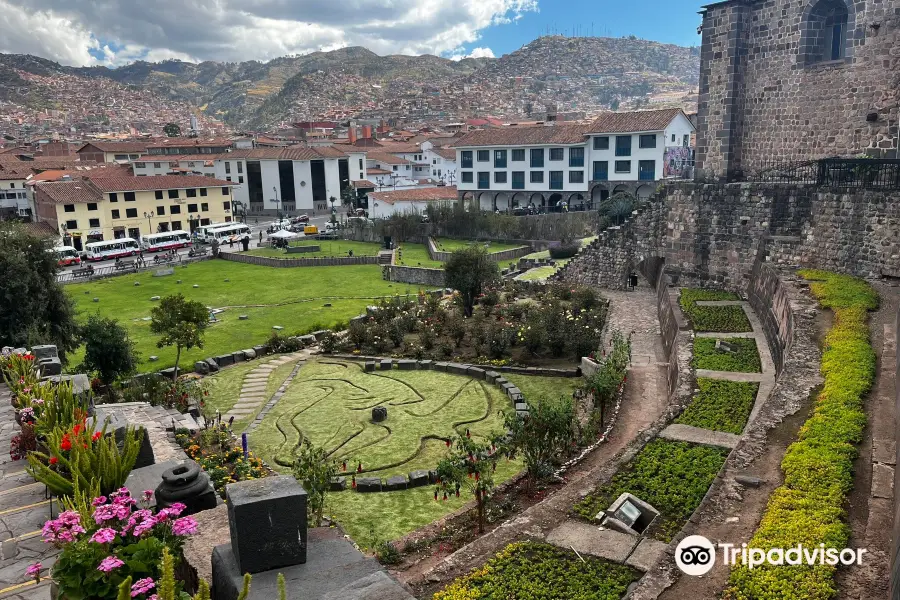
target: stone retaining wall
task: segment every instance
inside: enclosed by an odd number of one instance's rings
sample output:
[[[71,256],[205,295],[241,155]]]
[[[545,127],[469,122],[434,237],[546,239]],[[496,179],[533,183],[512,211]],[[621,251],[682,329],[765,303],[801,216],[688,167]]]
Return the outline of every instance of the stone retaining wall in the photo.
[[[225,260],[270,267],[294,268],[299,267],[332,266],[361,265],[379,265],[379,256],[352,256],[309,258],[298,258],[282,259],[258,256],[242,253],[219,252],[219,256]]]
[[[781,374],[784,364],[784,356],[789,350],[789,345],[793,335],[794,322],[787,289],[774,269],[758,260],[753,269],[747,295],[751,306],[760,319],[776,369],[776,374]]]
[[[384,280],[395,282],[399,282],[434,287],[438,286],[443,287],[445,282],[443,269],[435,269],[414,267],[410,267],[395,265],[384,265],[382,268],[382,275]]]
[[[513,249],[490,253],[490,257],[497,262],[513,261],[534,252],[530,246],[522,246]],[[452,252],[442,251],[438,250],[435,242],[430,236],[427,240],[427,248],[430,258],[437,261],[444,262],[448,261],[452,255]],[[511,243],[522,243],[519,241],[514,241]]]

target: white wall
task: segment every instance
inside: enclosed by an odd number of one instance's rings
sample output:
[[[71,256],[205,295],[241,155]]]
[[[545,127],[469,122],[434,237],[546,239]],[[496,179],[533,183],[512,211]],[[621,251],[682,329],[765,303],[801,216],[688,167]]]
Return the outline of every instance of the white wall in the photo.
[[[429,204],[427,201],[417,201],[413,202],[405,201],[392,204],[382,201],[376,201],[370,197],[370,205],[369,214],[370,218],[384,218],[389,217],[394,214],[398,214],[414,212],[423,213]]]
[[[456,184],[458,189],[468,191],[487,191],[478,189],[478,172],[490,172],[490,184],[489,191],[504,191],[517,192],[522,191],[571,193],[576,192],[587,192],[590,178],[588,158],[588,153],[585,149],[585,163],[583,167],[569,167],[569,152],[572,147],[585,148],[582,144],[566,146],[556,145],[552,146],[483,147],[471,149],[473,153],[473,168],[464,170],[473,172],[473,181],[469,183],[462,183],[461,152],[468,149],[457,149],[456,163],[458,167]],[[544,148],[544,167],[532,169],[530,165],[530,151],[534,148]],[[550,190],[550,171],[563,171],[563,186],[561,190]],[[525,172],[525,186],[523,190],[512,188],[512,174],[515,170]],[[495,150],[507,150],[507,168],[494,168]],[[555,148],[564,148],[564,159],[560,161],[550,161],[550,147]],[[584,172],[583,183],[570,183],[569,176],[570,171],[580,171]],[[525,161],[512,161],[512,149],[525,149]],[[543,183],[531,183],[531,172],[543,171]],[[488,162],[478,162],[478,150],[489,150],[489,158]],[[507,179],[506,183],[496,183],[495,172],[507,172]]]
[[[589,139],[589,160],[587,164],[589,168],[587,176],[593,179],[593,162],[598,161],[608,161],[608,181],[639,181],[639,161],[655,161],[654,181],[663,177],[663,161],[665,146],[664,132],[647,132],[643,133],[626,133],[608,134],[609,142],[609,148],[605,150],[594,150],[594,138],[605,137],[601,135],[591,135]],[[620,137],[631,137],[631,152],[629,156],[616,156],[616,140]],[[640,148],[640,135],[654,135],[656,142],[655,148]],[[624,173],[616,172],[615,165],[616,161],[630,161],[630,172]]]
[[[277,160],[260,160],[262,185],[262,192],[264,200],[264,209],[277,210],[279,206],[275,199],[275,194],[273,187],[277,189],[277,197],[280,201],[283,197],[280,185],[279,173]]]
[[[353,180],[365,180],[367,177],[366,169],[367,163],[365,153],[359,153],[351,152],[349,155],[349,163],[348,163],[351,182]],[[360,161],[362,161],[362,169],[360,169]]]
[[[666,129],[665,134],[665,142],[664,146],[670,147],[675,146],[683,146],[684,135],[687,135],[690,144],[690,135],[694,132],[694,128],[689,119],[680,113],[669,125]]]
[[[330,197],[336,197],[335,207],[339,207],[340,203],[340,176],[338,159],[324,159],[324,166],[326,185],[326,200],[328,200],[328,208],[331,209]]]
[[[310,161],[293,161],[293,167],[296,202],[296,208],[298,211],[305,210],[313,210],[314,206],[311,181],[311,165]],[[307,185],[300,185],[303,181]]]

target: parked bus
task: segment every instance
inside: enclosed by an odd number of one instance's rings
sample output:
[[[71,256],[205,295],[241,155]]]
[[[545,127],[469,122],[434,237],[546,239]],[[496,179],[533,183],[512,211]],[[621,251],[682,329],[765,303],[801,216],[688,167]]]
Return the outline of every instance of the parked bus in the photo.
[[[209,230],[220,228],[231,224],[229,223],[211,223],[209,224],[200,226],[194,229],[193,235],[196,240],[202,241],[206,241]]]
[[[86,260],[93,262],[129,256],[134,256],[141,250],[138,242],[130,238],[121,238],[113,240],[85,244],[86,254]]]
[[[141,240],[141,245],[142,249],[148,252],[154,252],[165,251],[187,247],[191,247],[192,243],[190,234],[184,231],[176,230],[177,231],[165,232],[143,236]]]
[[[81,265],[81,259],[77,250],[77,249],[71,246],[60,246],[52,249],[51,252],[55,253],[58,259],[58,264],[61,266]]]
[[[211,243],[214,239],[218,240],[220,244],[231,240],[238,242],[245,237],[250,236],[251,232],[250,227],[244,224],[236,223],[231,223],[219,228],[212,229],[207,231],[206,238],[207,243]]]

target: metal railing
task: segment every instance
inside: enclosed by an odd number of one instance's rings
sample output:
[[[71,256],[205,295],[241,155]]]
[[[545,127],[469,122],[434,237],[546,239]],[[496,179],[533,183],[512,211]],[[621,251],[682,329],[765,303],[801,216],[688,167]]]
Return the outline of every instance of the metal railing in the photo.
[[[857,189],[894,190],[900,189],[900,160],[893,159],[845,158],[829,158],[815,160],[786,163],[773,163],[765,165],[753,173],[744,177],[746,181],[780,183],[807,184],[820,186]]]

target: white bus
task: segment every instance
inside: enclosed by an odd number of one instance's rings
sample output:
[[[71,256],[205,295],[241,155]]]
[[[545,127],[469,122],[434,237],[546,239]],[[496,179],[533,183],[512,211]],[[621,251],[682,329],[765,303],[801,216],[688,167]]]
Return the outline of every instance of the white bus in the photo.
[[[61,247],[56,247],[51,250],[56,256],[58,260],[59,266],[81,265],[81,259],[77,250],[71,246],[59,246]]]
[[[191,247],[192,243],[190,234],[184,231],[176,230],[177,231],[165,232],[143,236],[141,240],[141,245],[142,249],[148,252],[155,252],[164,251],[187,247]]]
[[[221,227],[208,230],[206,234],[206,242],[211,244],[214,239],[218,240],[220,244],[231,240],[238,242],[245,237],[250,236],[251,232],[250,227],[244,224],[235,223],[226,224]]]
[[[212,223],[200,226],[194,229],[193,236],[197,239],[201,241],[206,241],[208,233],[211,230],[223,227],[231,224],[229,223]]]
[[[141,250],[138,242],[130,238],[121,238],[113,240],[85,244],[87,260],[93,262],[129,256],[134,256]]]

